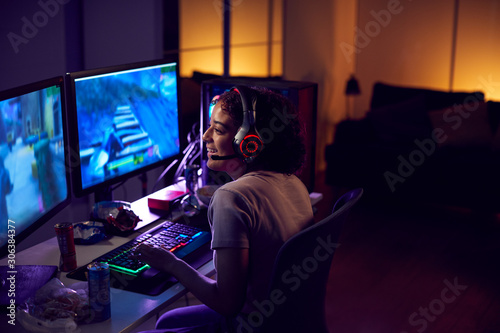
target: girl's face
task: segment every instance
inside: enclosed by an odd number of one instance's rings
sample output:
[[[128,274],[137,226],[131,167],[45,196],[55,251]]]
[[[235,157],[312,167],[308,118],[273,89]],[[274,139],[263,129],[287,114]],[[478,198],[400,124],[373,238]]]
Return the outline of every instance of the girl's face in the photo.
[[[222,110],[220,101],[213,107],[212,114],[210,121],[210,126],[203,135],[202,140],[206,143],[208,160],[207,165],[211,170],[218,171],[224,171],[233,179],[239,178],[246,171],[246,165],[238,156],[231,159],[223,160],[215,160],[210,157],[214,155],[222,157],[236,154],[235,153],[233,147],[233,140],[239,128],[233,124],[233,120],[228,113]]]

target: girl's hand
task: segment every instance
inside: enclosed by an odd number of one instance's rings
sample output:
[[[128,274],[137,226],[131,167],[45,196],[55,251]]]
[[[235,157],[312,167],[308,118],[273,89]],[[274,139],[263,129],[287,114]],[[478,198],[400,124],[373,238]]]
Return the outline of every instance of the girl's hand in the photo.
[[[135,249],[133,257],[149,265],[154,268],[167,273],[172,274],[174,264],[178,261],[178,258],[168,250],[161,247],[154,247],[150,245],[141,244]]]

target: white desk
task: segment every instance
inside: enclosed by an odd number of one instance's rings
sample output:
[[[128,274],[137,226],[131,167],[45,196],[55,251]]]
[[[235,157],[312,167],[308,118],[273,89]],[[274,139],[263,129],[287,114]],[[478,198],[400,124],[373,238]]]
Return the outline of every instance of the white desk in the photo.
[[[175,284],[158,296],[148,296],[119,289],[111,288],[111,319],[100,323],[80,325],[78,328],[80,332],[84,333],[88,332],[95,333],[108,332],[112,333],[121,332],[129,332],[148,320],[188,292],[180,283]],[[17,265],[53,265],[58,266],[60,254],[56,238],[55,237],[16,254],[15,260]],[[95,258],[125,243],[138,234],[137,233],[125,238],[116,236],[93,245],[76,245],[77,262],[79,266],[89,263]],[[18,321],[15,327],[7,323],[8,317],[3,313],[0,322],[0,332],[26,332]],[[212,260],[198,269],[199,272],[207,276],[213,275],[215,271]],[[65,272],[58,272],[58,278],[67,286],[81,281],[67,278]],[[7,258],[0,260],[0,265],[7,265]],[[156,226],[157,222],[152,224],[139,232],[143,232],[151,227]],[[142,206],[143,202],[144,198],[134,203]],[[144,214],[136,213],[142,218]]]

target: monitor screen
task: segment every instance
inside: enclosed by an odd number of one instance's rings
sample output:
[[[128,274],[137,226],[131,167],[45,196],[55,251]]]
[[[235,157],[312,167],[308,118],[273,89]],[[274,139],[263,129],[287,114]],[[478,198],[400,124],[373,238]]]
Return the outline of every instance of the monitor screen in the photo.
[[[66,170],[66,122],[63,78],[59,77],[0,92],[0,220],[1,226],[0,247],[2,256],[15,250],[15,244],[30,235],[34,230],[67,205],[70,200],[69,174]]]
[[[159,61],[118,66],[67,74],[71,91],[71,107],[70,116],[72,133],[71,146],[77,153],[77,161],[72,168],[74,191],[77,196],[92,193],[106,193],[112,185],[165,163],[180,154],[179,116],[178,93],[178,65],[176,61]]]

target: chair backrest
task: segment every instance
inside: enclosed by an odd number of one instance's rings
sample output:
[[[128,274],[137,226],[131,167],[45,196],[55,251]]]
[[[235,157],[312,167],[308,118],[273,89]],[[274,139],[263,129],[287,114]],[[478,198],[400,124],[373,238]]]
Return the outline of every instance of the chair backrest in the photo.
[[[346,204],[349,202],[353,205],[357,202],[362,195],[363,193],[363,189],[359,188],[350,191],[341,196],[336,202],[332,210],[332,214],[333,213],[341,208]]]
[[[263,301],[262,308],[266,310],[262,312],[263,323],[257,332],[327,332],[325,316],[325,302],[326,288],[332,260],[343,225],[353,207],[359,200],[363,193],[363,189],[356,189],[346,193],[335,203],[332,214],[326,218],[293,236],[283,245],[277,255],[269,291],[269,300]]]

